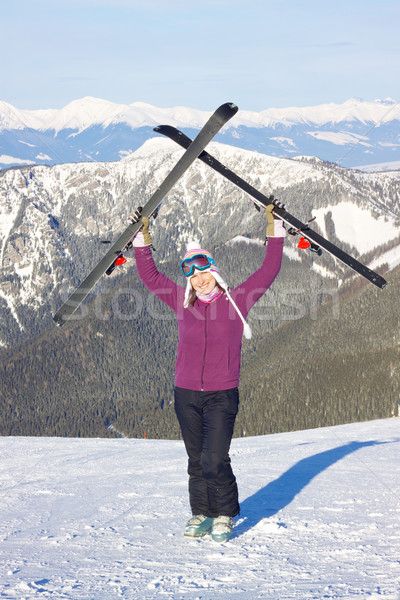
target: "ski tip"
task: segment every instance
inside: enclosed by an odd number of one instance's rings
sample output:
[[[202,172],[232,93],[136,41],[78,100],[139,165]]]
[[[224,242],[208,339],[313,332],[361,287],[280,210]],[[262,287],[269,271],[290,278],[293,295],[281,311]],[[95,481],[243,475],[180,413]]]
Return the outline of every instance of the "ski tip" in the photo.
[[[70,315],[66,314],[64,310],[63,311],[64,306],[56,312],[52,317],[55,323],[58,327],[61,327],[65,324],[68,319]]]
[[[56,314],[57,315],[53,315],[53,319],[55,323],[58,327],[61,327],[65,322],[60,316]]]
[[[217,110],[217,112],[222,112],[229,118],[233,117],[238,111],[239,109],[237,105],[231,102],[229,102],[221,105]]]
[[[366,269],[366,273],[360,273],[362,274],[373,284],[377,287],[381,289],[385,288],[387,284],[387,282],[382,276],[375,272],[371,270],[367,267]]]
[[[166,134],[167,132],[171,132],[176,131],[175,128],[169,125],[159,125],[153,128],[153,130],[154,132],[162,134]]]
[[[387,285],[387,281],[384,278],[380,277],[375,281],[374,279],[373,284],[374,282],[380,289],[384,289]]]

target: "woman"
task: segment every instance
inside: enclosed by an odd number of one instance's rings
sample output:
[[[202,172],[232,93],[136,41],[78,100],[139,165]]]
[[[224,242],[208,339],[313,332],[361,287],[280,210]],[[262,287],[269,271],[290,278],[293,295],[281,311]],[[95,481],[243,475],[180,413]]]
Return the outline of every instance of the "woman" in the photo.
[[[266,208],[268,245],[263,265],[243,283],[230,291],[220,274],[211,254],[204,249],[189,247],[181,263],[181,270],[186,279],[186,288],[179,286],[158,271],[152,257],[148,218],[143,217],[143,227],[133,241],[138,274],[147,288],[175,311],[178,322],[179,338],[175,377],[175,409],[188,456],[189,494],[192,515],[185,527],[185,536],[196,538],[210,533],[214,541],[223,542],[229,538],[235,523],[233,517],[239,514],[238,489],[230,463],[229,452],[239,401],[238,392],[242,336],[251,337],[251,331],[245,320],[250,309],[271,285],[280,270],[285,232],[282,221],[273,219],[272,211],[275,206],[271,204]],[[138,210],[132,220],[138,221],[142,216]]]

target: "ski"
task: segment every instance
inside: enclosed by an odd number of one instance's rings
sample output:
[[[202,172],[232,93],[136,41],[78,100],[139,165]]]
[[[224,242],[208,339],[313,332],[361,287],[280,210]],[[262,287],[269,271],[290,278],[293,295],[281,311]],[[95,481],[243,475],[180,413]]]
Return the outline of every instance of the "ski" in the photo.
[[[143,208],[142,215],[149,217],[155,213],[164,197],[181,177],[220,129],[237,113],[238,107],[232,103],[225,103],[215,111],[197,135],[194,141],[190,143],[184,154]],[[142,224],[141,220],[135,223],[130,223],[105,255],[98,263],[84,280],[57,311],[53,317],[57,325],[61,326],[69,319],[89,293],[102,275],[108,271],[112,271],[117,262],[123,263],[123,253],[129,246]]]
[[[342,262],[376,286],[382,289],[386,286],[387,282],[384,278],[366,266],[310,228],[308,223],[303,223],[291,214],[285,209],[276,207],[274,210],[274,214],[290,226],[289,233],[301,236],[300,244],[319,254],[324,250]],[[220,162],[206,151],[202,151],[198,157],[201,160],[241,189],[254,199],[256,207],[264,207],[271,203],[272,200],[266,196]],[[171,126],[162,125],[154,128],[154,131],[163,135],[169,138],[186,149],[191,144],[191,139],[179,130]],[[304,242],[304,237],[307,242]]]

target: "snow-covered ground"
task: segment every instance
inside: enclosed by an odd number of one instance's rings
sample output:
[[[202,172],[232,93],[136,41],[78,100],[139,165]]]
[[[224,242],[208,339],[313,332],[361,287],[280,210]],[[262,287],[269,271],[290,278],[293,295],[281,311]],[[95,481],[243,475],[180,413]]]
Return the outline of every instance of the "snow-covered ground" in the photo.
[[[324,225],[326,216],[331,213],[335,226],[335,233],[340,240],[355,247],[360,254],[366,253],[373,248],[384,244],[390,240],[395,239],[399,234],[395,219],[389,219],[382,215],[378,219],[373,216],[370,211],[361,208],[354,203],[346,201],[335,205],[313,210],[312,213],[316,218],[324,236],[330,238]]]
[[[222,598],[287,600],[332,599],[400,599],[400,418],[298,432],[233,440],[231,456],[241,495],[241,514],[230,542],[214,544],[209,537],[192,541],[181,536],[188,515],[186,457],[181,441],[118,439],[0,438],[1,465],[0,470],[0,598],[73,600],[154,599],[194,600]]]

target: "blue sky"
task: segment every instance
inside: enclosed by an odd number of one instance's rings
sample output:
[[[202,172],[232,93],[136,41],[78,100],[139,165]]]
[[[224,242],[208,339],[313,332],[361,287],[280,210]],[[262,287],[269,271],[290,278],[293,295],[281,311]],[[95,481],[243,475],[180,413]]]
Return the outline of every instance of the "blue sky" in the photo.
[[[368,100],[391,97],[400,101],[400,1],[394,0],[195,0],[0,0],[0,99],[25,109],[58,108],[77,98],[93,96],[124,104],[140,101],[163,107],[182,105],[209,111],[225,101],[235,102],[241,109],[258,111],[272,107],[303,106],[332,102],[340,103],[352,97]]]

